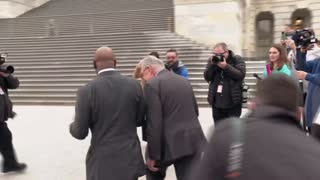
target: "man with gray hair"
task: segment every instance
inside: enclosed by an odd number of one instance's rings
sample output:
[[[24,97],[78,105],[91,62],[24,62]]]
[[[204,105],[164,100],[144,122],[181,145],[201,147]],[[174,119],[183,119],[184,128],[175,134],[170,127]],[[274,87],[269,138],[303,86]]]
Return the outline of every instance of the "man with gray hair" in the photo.
[[[221,120],[230,117],[240,117],[242,108],[242,86],[246,73],[246,67],[245,63],[241,57],[235,54],[227,47],[226,43],[219,43],[215,45],[213,55],[209,58],[204,74],[205,79],[209,84],[208,102],[212,107],[212,111],[214,122],[216,123]]]
[[[161,180],[165,178],[167,167],[173,164],[175,168],[176,174],[178,180],[184,180],[188,179],[192,164],[200,158],[201,148],[206,142],[201,126],[198,119],[198,106],[191,86],[187,79],[165,69],[164,65],[162,61],[153,56],[148,56],[139,63],[141,78],[146,81],[144,91],[147,109],[147,115],[145,127],[145,136],[148,143],[148,149],[147,166],[148,164],[147,180]]]

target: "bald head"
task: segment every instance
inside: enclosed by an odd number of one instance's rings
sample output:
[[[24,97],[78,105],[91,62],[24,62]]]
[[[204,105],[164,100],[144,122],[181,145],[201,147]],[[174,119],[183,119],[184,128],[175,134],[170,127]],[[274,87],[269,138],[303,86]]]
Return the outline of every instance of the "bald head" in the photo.
[[[108,47],[103,46],[96,50],[94,63],[96,68],[98,72],[99,71],[103,69],[110,68],[115,68],[116,62],[114,54],[112,49]]]

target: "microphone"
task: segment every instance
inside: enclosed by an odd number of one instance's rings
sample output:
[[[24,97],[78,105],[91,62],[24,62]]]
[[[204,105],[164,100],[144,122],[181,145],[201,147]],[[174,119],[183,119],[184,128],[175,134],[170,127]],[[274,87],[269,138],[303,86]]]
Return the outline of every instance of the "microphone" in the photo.
[[[262,78],[260,78],[258,74],[254,73],[253,76],[254,77],[258,80],[262,80]]]

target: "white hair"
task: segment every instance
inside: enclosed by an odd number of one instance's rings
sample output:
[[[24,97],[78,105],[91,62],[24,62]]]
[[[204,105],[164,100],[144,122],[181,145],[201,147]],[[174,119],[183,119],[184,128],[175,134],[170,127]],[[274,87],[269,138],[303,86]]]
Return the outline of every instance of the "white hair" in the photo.
[[[164,65],[163,61],[153,56],[149,55],[148,56],[144,58],[139,62],[138,66],[139,66],[143,68],[147,67],[148,66],[157,66],[164,67]]]

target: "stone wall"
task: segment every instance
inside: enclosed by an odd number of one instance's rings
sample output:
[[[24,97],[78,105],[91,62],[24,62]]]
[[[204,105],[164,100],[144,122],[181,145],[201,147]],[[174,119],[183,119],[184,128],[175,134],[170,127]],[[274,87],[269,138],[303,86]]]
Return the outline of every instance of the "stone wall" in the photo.
[[[27,11],[39,6],[48,1],[50,0],[1,0],[0,3],[0,18],[13,18],[18,16],[26,12]]]
[[[229,44],[230,49],[234,50],[238,54],[242,54],[242,31],[241,10],[238,1],[232,0],[175,0],[175,18],[176,30],[178,33],[190,38],[198,42],[203,43],[211,47],[218,42],[225,42]]]
[[[259,13],[268,11],[272,13],[274,17],[274,26],[273,43],[278,43],[281,37],[281,33],[283,30],[284,24],[292,23],[292,14],[298,9],[302,9],[307,8],[311,13],[311,28],[313,28],[318,36],[319,38],[320,32],[320,0],[306,0],[298,1],[276,0],[271,1],[269,0],[255,0],[251,2],[250,6],[249,17],[250,15],[249,24],[248,22],[245,29],[248,29],[247,42],[245,46],[248,52],[248,56],[252,56],[252,57],[256,56],[255,52],[257,45],[255,41],[256,37],[256,31],[255,27],[256,23],[256,18]]]
[[[320,36],[320,0],[302,0],[298,1],[278,0],[197,0],[175,0],[175,7],[176,31],[181,34],[191,38],[197,41],[212,46],[215,42],[225,41],[238,53],[244,56],[252,57],[261,56],[257,54],[256,32],[256,17],[263,12],[269,12],[274,16],[273,27],[272,43],[276,43],[280,41],[281,33],[283,30],[284,24],[292,23],[292,14],[298,9],[306,9],[310,10],[311,16],[311,26],[315,31],[319,38]]]

